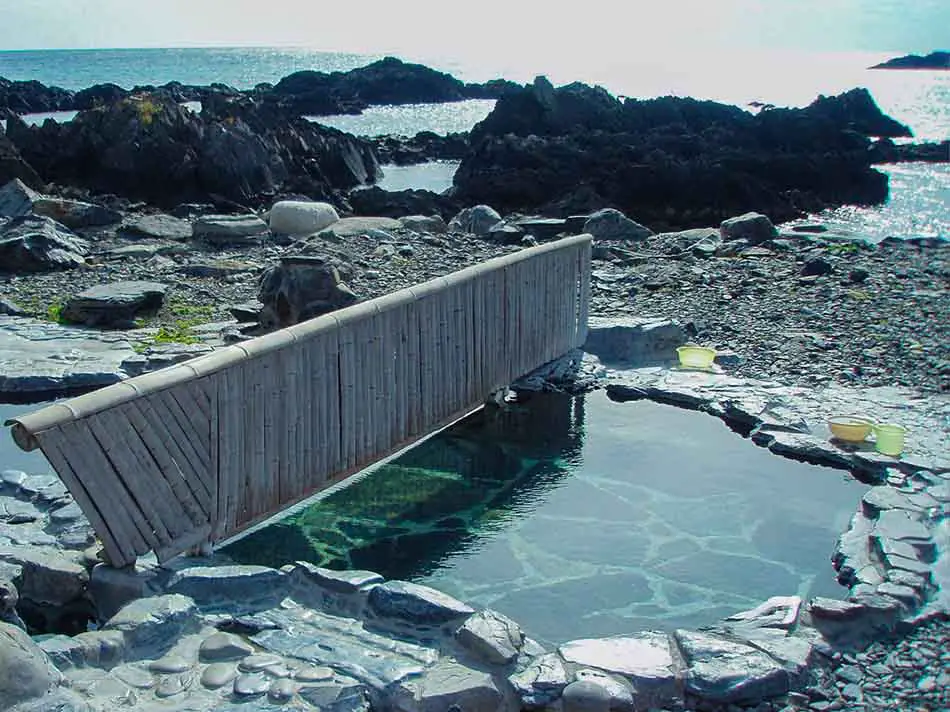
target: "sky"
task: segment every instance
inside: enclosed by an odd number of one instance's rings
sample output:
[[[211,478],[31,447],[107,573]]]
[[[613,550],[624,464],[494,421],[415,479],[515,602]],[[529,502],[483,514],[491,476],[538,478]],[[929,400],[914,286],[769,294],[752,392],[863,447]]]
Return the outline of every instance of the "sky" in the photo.
[[[950,0],[593,0],[571,1],[559,0],[480,0],[462,3],[451,0],[331,0],[67,0],[0,0],[0,49],[278,45],[375,54],[485,56],[515,56],[531,53],[552,57],[590,53],[675,53],[706,48],[868,51],[900,53],[950,49]]]

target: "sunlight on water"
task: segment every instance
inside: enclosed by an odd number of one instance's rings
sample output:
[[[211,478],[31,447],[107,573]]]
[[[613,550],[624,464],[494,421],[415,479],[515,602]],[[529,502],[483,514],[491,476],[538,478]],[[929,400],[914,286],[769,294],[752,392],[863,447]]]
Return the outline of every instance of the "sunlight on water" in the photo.
[[[411,136],[421,131],[430,131],[444,136],[449,133],[466,132],[488,115],[494,107],[494,100],[469,100],[442,104],[414,104],[398,106],[385,106],[371,107],[359,115],[346,115],[323,117],[306,117],[310,120],[357,135],[376,136],[389,134]]]
[[[382,166],[383,178],[376,184],[381,188],[388,191],[399,191],[409,189],[420,189],[440,193],[453,186],[453,177],[459,166],[459,162],[441,161],[408,166],[386,165]]]
[[[950,239],[950,164],[905,163],[892,165],[883,165],[875,167],[889,175],[890,183],[890,198],[886,204],[878,206],[844,206],[817,214],[812,218],[835,230],[850,231],[876,242],[889,236],[904,237],[939,237]]]

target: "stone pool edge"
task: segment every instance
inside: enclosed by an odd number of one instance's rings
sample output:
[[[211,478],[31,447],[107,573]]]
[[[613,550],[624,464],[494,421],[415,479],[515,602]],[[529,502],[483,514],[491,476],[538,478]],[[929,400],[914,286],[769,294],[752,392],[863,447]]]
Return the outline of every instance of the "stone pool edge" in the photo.
[[[213,559],[180,559],[167,569],[145,560],[134,569],[116,570],[98,564],[84,582],[85,569],[61,546],[12,545],[10,553],[0,552],[0,569],[15,570],[24,599],[50,597],[45,589],[80,585],[82,595],[92,599],[105,623],[100,630],[69,636],[37,636],[36,660],[49,659],[54,667],[37,664],[37,680],[52,691],[36,703],[62,699],[106,706],[129,694],[190,705],[193,709],[262,708],[281,702],[332,710],[391,709],[409,712],[436,710],[517,710],[560,705],[564,710],[597,709],[714,708],[731,704],[755,706],[762,700],[792,700],[795,693],[821,682],[836,651],[860,648],[883,634],[906,629],[949,612],[945,588],[950,562],[934,541],[947,535],[950,473],[939,441],[916,443],[901,460],[835,447],[817,427],[823,409],[908,406],[917,427],[939,434],[948,404],[941,398],[915,400],[899,389],[851,390],[837,387],[820,393],[710,373],[685,372],[663,366],[640,368],[604,363],[595,355],[576,352],[517,383],[519,388],[606,389],[613,399],[646,398],[709,412],[750,433],[753,441],[779,454],[855,469],[873,483],[838,543],[833,564],[850,591],[847,601],[776,597],[700,631],[653,632],[568,642],[550,651],[527,639],[516,623],[492,611],[479,611],[425,586],[385,580],[371,572],[333,572],[302,562],[279,569],[250,566],[216,566]],[[31,501],[47,519],[70,505],[61,498],[47,501],[24,478],[4,477],[0,493]]]

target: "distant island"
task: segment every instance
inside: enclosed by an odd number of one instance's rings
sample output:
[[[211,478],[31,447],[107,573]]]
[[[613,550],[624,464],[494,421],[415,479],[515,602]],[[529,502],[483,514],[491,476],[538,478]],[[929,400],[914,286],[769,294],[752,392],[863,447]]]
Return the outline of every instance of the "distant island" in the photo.
[[[871,69],[925,69],[950,70],[950,52],[944,51],[935,51],[925,56],[915,55],[912,54],[891,59],[879,64],[872,66]]]

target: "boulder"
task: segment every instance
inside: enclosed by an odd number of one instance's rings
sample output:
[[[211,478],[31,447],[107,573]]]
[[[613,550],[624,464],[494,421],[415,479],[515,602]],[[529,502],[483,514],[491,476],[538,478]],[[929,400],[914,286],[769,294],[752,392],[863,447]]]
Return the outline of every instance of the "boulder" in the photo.
[[[14,302],[6,299],[0,298],[0,315],[9,316],[19,316],[23,317],[31,315],[24,309]]]
[[[360,215],[384,216],[398,218],[403,216],[416,214],[439,215],[445,220],[459,212],[460,206],[455,199],[425,190],[386,191],[376,186],[367,188],[352,191],[349,196],[349,201],[355,214]]]
[[[93,327],[116,328],[130,328],[139,314],[156,312],[162,305],[169,285],[154,282],[138,281],[125,281],[89,288],[68,299],[61,313],[62,318],[67,321]]]
[[[18,178],[14,178],[5,184],[0,190],[0,217],[13,218],[27,215],[32,212],[34,203],[43,196],[33,190]]]
[[[335,208],[330,204],[323,202],[288,201],[276,202],[271,209],[269,218],[270,228],[274,233],[284,234],[293,236],[314,234],[337,222],[340,218]]]
[[[331,258],[316,256],[283,257],[279,263],[266,269],[260,279],[258,298],[263,305],[260,315],[260,323],[267,328],[282,328],[356,303],[358,298],[345,283],[345,279],[352,269],[347,265]]]
[[[502,219],[498,212],[489,206],[482,204],[461,210],[449,223],[449,229],[483,237],[488,235],[492,227],[499,223]]]
[[[778,231],[767,216],[752,211],[723,221],[720,226],[720,233],[723,241],[744,240],[751,246],[758,245],[778,237]]]
[[[486,609],[470,617],[456,632],[456,638],[461,645],[482,660],[493,665],[504,665],[515,659],[518,655],[525,639],[523,632],[516,622],[497,612]]]
[[[255,215],[206,215],[198,218],[192,223],[192,234],[194,238],[202,240],[215,244],[256,244],[268,234],[268,226],[261,218]]]
[[[452,133],[441,135],[428,131],[422,131],[411,137],[386,135],[371,138],[377,157],[382,164],[413,165],[434,161],[459,161],[466,155],[469,149],[468,133]]]
[[[181,241],[191,238],[193,234],[192,224],[187,220],[174,217],[170,215],[160,213],[130,217],[119,229],[119,234],[123,237],[136,239],[141,238]]]
[[[711,635],[677,629],[675,636],[687,667],[686,676],[686,690],[696,696],[720,704],[752,702],[784,694],[789,690],[789,674],[779,662],[757,648]]]
[[[17,606],[19,599],[18,591],[13,583],[0,576],[0,622],[12,625],[26,631],[26,626],[20,618],[17,611]]]
[[[19,179],[31,185],[40,186],[43,182],[32,166],[24,160],[17,148],[4,133],[0,131],[0,183],[5,183],[9,181]],[[14,118],[7,121],[15,121]]]
[[[618,210],[610,208],[605,208],[590,215],[584,225],[583,232],[590,234],[597,240],[610,240],[637,241],[653,235],[653,231],[628,218]]]
[[[51,218],[72,229],[108,225],[120,222],[124,216],[121,212],[96,204],[54,197],[40,197],[32,204],[33,213]]]
[[[371,588],[368,600],[369,607],[376,616],[390,619],[414,625],[437,626],[467,617],[475,612],[471,607],[437,590],[417,584],[401,581],[390,581]]]
[[[87,243],[64,226],[49,218],[30,215],[26,215],[11,220],[0,226],[0,271],[19,273],[39,272],[78,267],[84,265],[88,248]]]
[[[503,705],[504,698],[494,679],[489,673],[473,669],[451,661],[445,661],[437,664],[423,673],[400,683],[392,693],[395,700],[394,708],[400,712],[443,712],[447,710],[500,711],[506,709]]]
[[[45,696],[60,684],[62,678],[60,674],[52,665],[46,655],[23,630],[0,620],[0,704],[6,709],[25,702]]]
[[[418,215],[409,215],[399,218],[399,223],[405,228],[420,233],[439,234],[443,234],[447,232],[447,226],[445,220],[438,214],[430,216]]]

